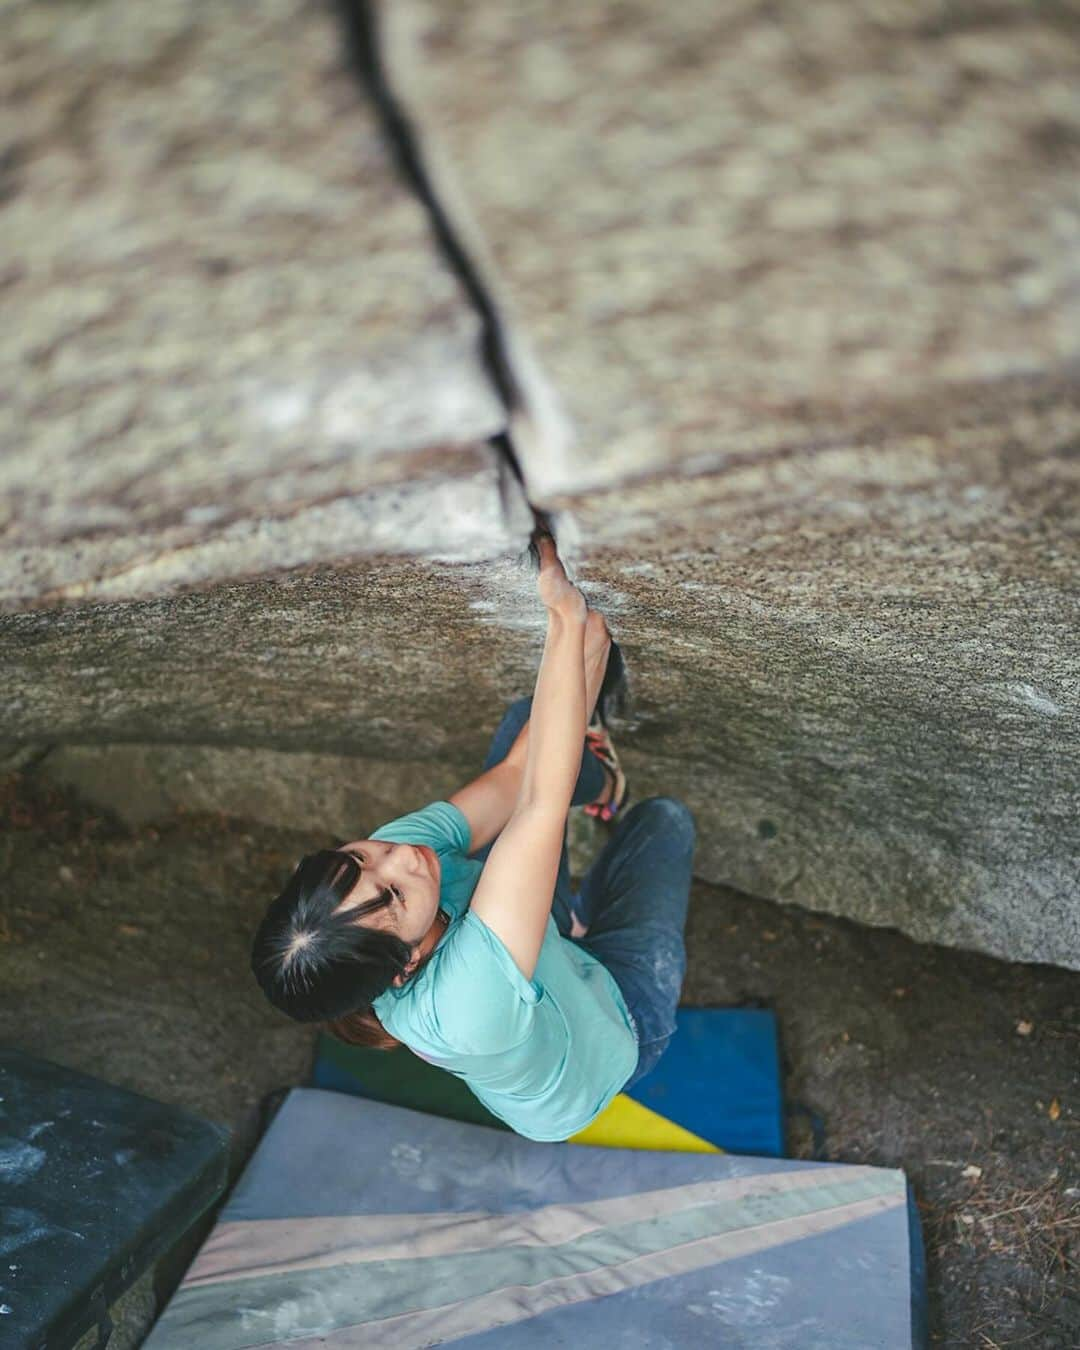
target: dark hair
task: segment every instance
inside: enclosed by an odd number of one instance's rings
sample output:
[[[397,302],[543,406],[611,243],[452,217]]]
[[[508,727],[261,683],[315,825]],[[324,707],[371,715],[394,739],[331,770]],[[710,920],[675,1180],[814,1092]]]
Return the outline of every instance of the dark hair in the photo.
[[[335,848],[304,855],[283,891],[271,902],[255,933],[250,968],[272,1004],[297,1022],[325,1022],[330,1033],[352,1043],[390,1048],[400,1043],[384,1031],[370,1005],[405,970],[413,948],[394,934],[358,924],[357,920],[388,906],[393,896],[385,887],[377,897],[340,913],[333,913],[362,876],[362,863],[352,854]]]

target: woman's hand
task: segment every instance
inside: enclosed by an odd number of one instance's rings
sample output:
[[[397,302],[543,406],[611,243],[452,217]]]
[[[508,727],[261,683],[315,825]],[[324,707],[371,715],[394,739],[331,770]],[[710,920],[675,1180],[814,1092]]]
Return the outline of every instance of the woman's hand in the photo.
[[[538,581],[538,594],[549,612],[576,618],[586,618],[587,604],[584,596],[567,578],[563,565],[558,556],[553,536],[544,532],[537,532],[536,539],[540,563],[540,571]]]

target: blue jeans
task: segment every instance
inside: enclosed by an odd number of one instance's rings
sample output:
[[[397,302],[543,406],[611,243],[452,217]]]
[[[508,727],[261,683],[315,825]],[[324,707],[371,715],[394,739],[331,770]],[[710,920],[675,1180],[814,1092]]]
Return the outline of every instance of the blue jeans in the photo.
[[[560,934],[587,950],[609,970],[619,987],[633,1017],[639,1044],[639,1061],[625,1087],[630,1087],[653,1068],[675,1031],[675,1014],[687,965],[684,937],[696,833],[692,812],[673,797],[655,796],[636,803],[616,822],[612,834],[582,880],[580,892],[572,892],[565,832],[551,911]],[[485,771],[503,759],[531,714],[531,696],[513,702],[498,728],[483,767]],[[582,759],[571,805],[585,805],[600,795],[607,780],[602,766],[583,741]],[[589,931],[583,938],[569,938],[574,912]],[[486,860],[494,841],[469,856],[480,861]]]

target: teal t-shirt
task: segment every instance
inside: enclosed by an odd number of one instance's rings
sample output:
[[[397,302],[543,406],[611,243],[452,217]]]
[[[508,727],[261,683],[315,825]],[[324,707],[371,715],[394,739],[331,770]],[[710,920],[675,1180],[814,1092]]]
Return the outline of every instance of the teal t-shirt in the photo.
[[[401,987],[388,990],[374,1001],[373,1009],[387,1031],[421,1057],[459,1076],[491,1112],[524,1137],[545,1141],[564,1140],[586,1127],[614,1098],[637,1066],[638,1046],[633,1023],[617,983],[605,967],[579,945],[561,937],[550,914],[534,977],[527,980],[499,938],[468,906],[484,864],[468,858],[469,825],[461,811],[448,801],[437,801],[379,827],[370,838],[430,846],[438,854],[441,867],[440,904],[452,917],[446,933],[421,971]]]

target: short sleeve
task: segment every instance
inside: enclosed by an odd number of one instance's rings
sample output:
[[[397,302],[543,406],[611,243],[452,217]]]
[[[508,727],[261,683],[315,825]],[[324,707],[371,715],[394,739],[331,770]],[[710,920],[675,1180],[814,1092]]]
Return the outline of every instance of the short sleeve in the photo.
[[[451,929],[426,973],[423,992],[416,990],[424,1009],[417,1009],[438,1041],[460,1053],[489,1055],[505,1052],[522,1043],[533,1031],[535,1006],[544,995],[539,981],[526,979],[501,941],[471,910]]]
[[[470,832],[467,820],[458,807],[449,802],[440,800],[431,803],[418,810],[385,823],[367,837],[374,840],[427,845],[439,853],[457,851],[467,855],[470,839]]]
[[[542,995],[542,986],[536,978],[528,979],[519,968],[503,942],[483,920],[469,909],[462,920],[463,941],[478,949],[478,955],[482,952],[487,961],[495,966],[517,995],[527,1003],[536,1003]]]

